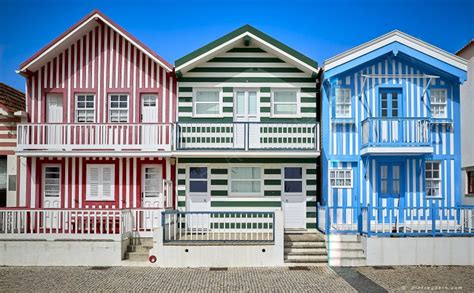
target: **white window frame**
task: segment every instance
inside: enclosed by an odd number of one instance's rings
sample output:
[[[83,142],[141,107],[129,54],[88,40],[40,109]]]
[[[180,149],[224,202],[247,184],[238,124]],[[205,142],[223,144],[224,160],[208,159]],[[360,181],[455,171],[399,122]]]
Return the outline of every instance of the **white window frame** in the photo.
[[[204,195],[208,196],[210,193],[210,167],[207,165],[196,165],[194,166],[189,166],[187,172],[187,190],[189,194],[196,195]],[[207,192],[191,192],[190,185],[191,187],[191,181],[206,181],[207,185]],[[206,168],[207,170],[207,177],[208,178],[204,179],[191,178],[191,174],[190,169],[193,168]]]
[[[446,88],[434,88],[430,90],[430,109],[432,118],[441,119],[446,119],[448,116],[448,112],[447,114],[448,108],[448,92]],[[443,103],[437,102],[433,102],[433,97],[435,96],[434,92],[444,92],[445,96],[445,102]],[[444,107],[444,116],[434,115],[433,106]]]
[[[76,94],[75,95],[75,122],[78,123],[95,123],[96,119],[96,98],[95,94],[89,93],[78,93]],[[93,98],[93,108],[83,108],[79,109],[78,104],[78,98],[79,96],[83,96],[87,97],[88,96],[92,96]],[[93,113],[93,121],[91,122],[86,121],[84,122],[79,122],[78,120],[79,116],[78,113],[79,111],[83,111],[88,112],[92,111]],[[87,101],[84,102],[87,103]]]
[[[278,118],[299,118],[301,115],[301,91],[296,89],[288,89],[272,88],[271,91],[271,106],[270,104],[271,112],[271,117]],[[294,114],[276,114],[275,111],[275,106],[278,105],[291,105],[295,104],[295,103],[291,102],[276,102],[275,99],[275,93],[278,92],[292,92],[296,93],[296,109],[296,113]]]
[[[111,202],[115,201],[115,164],[87,164],[86,169],[86,201],[111,201]],[[90,182],[88,181],[90,170],[90,169],[94,167],[96,168],[100,168],[100,173],[103,173],[102,169],[105,168],[111,168],[112,178],[112,183],[111,196],[107,198],[104,197],[102,193],[102,185],[103,183],[101,179],[100,182],[100,187],[99,194],[97,198],[91,198],[90,193]]]
[[[261,114],[260,113],[260,98],[261,94],[258,88],[235,88],[233,92],[233,109],[234,121],[238,121],[243,122],[243,121],[252,122],[259,122]],[[245,96],[244,109],[245,107],[246,113],[242,114],[237,113],[238,109],[237,108],[237,92],[243,92]],[[256,92],[256,114],[248,114],[249,104],[248,106],[249,98],[249,92]]]
[[[42,168],[42,194],[43,200],[45,197],[46,188],[45,190],[46,171],[46,168],[51,167],[55,167],[59,168],[59,189],[58,196],[60,199],[62,195],[61,190],[61,189],[62,169],[60,164],[44,164]]]
[[[109,93],[108,96],[108,119],[109,123],[127,123],[129,122],[129,118],[130,100],[129,94],[125,93]],[[111,98],[113,96],[126,96],[127,98],[127,107],[125,108],[113,108],[112,110],[111,103],[112,103]],[[112,122],[112,114],[111,116],[112,111],[122,111],[125,110],[127,111],[127,120],[124,122],[118,121],[120,122]]]
[[[353,169],[351,168],[331,168],[329,171],[328,183],[331,188],[336,189],[348,189],[353,188],[354,183],[353,180],[354,179],[353,174]],[[346,185],[344,181],[348,179],[344,177],[346,176],[340,177],[336,175],[340,173],[344,173],[348,171],[350,171],[350,185]],[[341,185],[337,185],[337,180],[343,180],[343,184]],[[335,175],[334,178],[331,177],[331,175],[334,171]],[[335,184],[333,185],[331,182],[332,179],[334,179]]]
[[[222,118],[223,116],[223,96],[222,89],[216,88],[193,88],[192,109],[192,111],[193,117],[200,118],[210,117],[215,118]],[[218,100],[219,108],[219,112],[216,114],[200,114],[196,112],[197,108],[196,105],[199,104],[214,104],[217,102],[198,102],[196,101],[198,92],[217,92],[219,97],[219,102]]]
[[[352,110],[352,95],[351,88],[341,87],[339,87],[335,89],[335,94],[334,105],[335,103],[334,114],[335,118],[352,118],[353,115]],[[340,93],[341,92],[348,92],[349,98],[349,103],[343,102],[339,102],[338,99],[338,93]],[[349,113],[348,115],[344,115],[338,114],[338,106],[340,105],[345,106],[349,106]]]
[[[425,174],[424,172],[425,180],[425,197],[428,198],[433,199],[437,199],[442,198],[442,186],[441,169],[442,165],[440,161],[426,161],[425,163]],[[426,175],[426,171],[427,173],[426,165],[429,163],[438,165],[438,178],[427,178]],[[439,191],[439,195],[428,195],[427,192],[427,182],[429,181],[433,182],[437,182],[439,183],[438,187]],[[432,175],[434,170],[434,169],[433,168],[430,170]]]
[[[281,182],[282,180],[281,189],[282,195],[287,194],[292,195],[301,194],[297,192],[296,193],[292,192],[285,192],[285,182],[288,181],[301,181],[302,183],[302,191],[301,193],[304,197],[306,194],[306,178],[307,180],[306,172],[306,168],[300,165],[283,165],[281,169]],[[285,178],[285,168],[301,168],[302,170],[302,175],[301,179],[288,178]]]
[[[232,166],[228,166],[228,195],[232,197],[260,197],[264,195],[263,185],[264,179],[263,169],[261,166],[249,165],[236,165]],[[256,180],[260,181],[260,191],[258,192],[246,193],[236,193],[232,192],[232,182],[234,181],[245,182],[254,181],[258,181]],[[232,179],[232,168],[256,168],[260,169],[260,179]]]

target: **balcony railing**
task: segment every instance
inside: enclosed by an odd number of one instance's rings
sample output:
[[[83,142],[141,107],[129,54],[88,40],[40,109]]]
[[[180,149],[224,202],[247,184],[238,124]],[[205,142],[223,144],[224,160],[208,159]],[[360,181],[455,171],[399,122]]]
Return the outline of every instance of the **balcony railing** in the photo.
[[[69,124],[48,123],[44,124],[19,124],[17,127],[17,149],[21,151],[26,150],[163,150],[167,151],[171,150],[173,139],[173,124],[169,123],[111,124]]]
[[[177,150],[213,150],[217,149],[240,150],[311,150],[320,151],[320,131],[319,124],[313,123],[270,123],[248,122],[231,122],[227,123],[181,123],[177,124]]]
[[[368,118],[362,121],[362,147],[394,147],[401,146],[408,147],[431,146],[430,135],[430,120],[427,118],[421,118],[395,117],[391,118],[383,117],[374,117],[372,118]]]

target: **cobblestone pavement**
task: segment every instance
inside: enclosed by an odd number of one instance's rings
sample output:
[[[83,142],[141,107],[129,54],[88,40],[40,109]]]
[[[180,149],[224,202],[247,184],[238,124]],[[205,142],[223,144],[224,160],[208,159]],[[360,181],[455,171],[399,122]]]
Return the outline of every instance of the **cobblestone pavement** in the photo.
[[[2,292],[49,291],[73,292],[82,291],[120,291],[225,292],[349,292],[357,291],[329,267],[317,267],[306,270],[290,270],[286,268],[230,268],[226,271],[209,271],[209,269],[171,269],[124,267],[100,268],[70,267],[0,267],[0,287]],[[360,273],[389,291],[436,291],[440,292],[451,291],[474,291],[473,267],[399,267],[380,269],[368,267],[349,269]]]

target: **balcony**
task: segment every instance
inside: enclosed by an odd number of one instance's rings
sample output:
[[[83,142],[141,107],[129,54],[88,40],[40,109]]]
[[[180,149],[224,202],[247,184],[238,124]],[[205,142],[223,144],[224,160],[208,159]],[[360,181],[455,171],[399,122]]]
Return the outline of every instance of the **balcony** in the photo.
[[[111,124],[68,124],[47,123],[43,124],[19,124],[17,127],[17,152],[34,151],[94,151],[102,153],[108,151],[171,151],[173,139],[173,124],[169,123]]]
[[[374,117],[367,118],[361,122],[362,141],[361,152],[362,155],[371,153],[375,154],[379,153],[384,154],[390,153],[411,154],[433,153],[433,149],[431,141],[431,132],[430,121],[428,118],[388,117]]]
[[[181,123],[177,124],[177,150],[229,150],[256,151],[260,150],[279,151],[314,151],[319,152],[320,148],[320,131],[319,124],[315,123],[271,123],[249,122],[231,122],[227,123]]]

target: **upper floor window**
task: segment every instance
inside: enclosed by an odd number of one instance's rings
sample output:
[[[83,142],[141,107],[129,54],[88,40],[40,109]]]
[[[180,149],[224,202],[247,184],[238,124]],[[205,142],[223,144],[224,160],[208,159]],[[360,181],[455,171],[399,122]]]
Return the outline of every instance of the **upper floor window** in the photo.
[[[440,197],[441,195],[440,191],[441,189],[440,163],[441,162],[436,162],[430,161],[432,162],[426,162],[425,169],[425,175],[426,193],[426,197]]]
[[[79,94],[77,95],[76,96],[76,122],[81,123],[91,123],[95,122],[95,106],[94,95],[90,94]]]
[[[474,171],[469,171],[467,172],[468,194],[474,194]]]
[[[221,112],[222,110],[220,90],[214,89],[207,90],[198,90],[194,92],[193,107],[193,114],[197,117],[202,116],[200,117],[218,116],[222,114]]]
[[[299,109],[298,92],[294,90],[274,90],[272,96],[272,115],[276,117],[295,116],[299,114]]]
[[[331,187],[336,188],[352,188],[353,186],[353,170],[351,169],[347,168],[345,169],[334,169],[330,170],[330,175],[329,173]]]
[[[124,94],[113,94],[109,95],[109,121],[114,123],[119,122],[128,122],[128,95]]]
[[[433,118],[446,118],[447,116],[447,90],[445,89],[431,89],[431,113]]]
[[[351,118],[352,114],[351,89],[347,88],[336,88],[335,110],[335,114],[336,118]]]

